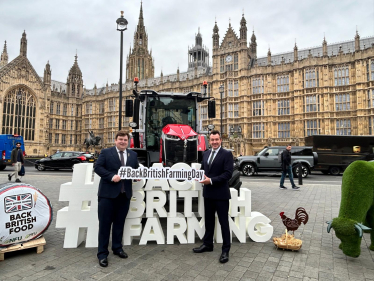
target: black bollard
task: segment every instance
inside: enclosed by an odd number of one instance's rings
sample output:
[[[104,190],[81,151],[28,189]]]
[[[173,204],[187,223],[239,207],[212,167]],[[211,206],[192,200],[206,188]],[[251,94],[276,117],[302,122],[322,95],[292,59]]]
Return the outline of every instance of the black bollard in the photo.
[[[299,170],[298,175],[298,179],[299,185],[303,185],[302,172],[302,165],[300,161],[298,164],[298,172]]]

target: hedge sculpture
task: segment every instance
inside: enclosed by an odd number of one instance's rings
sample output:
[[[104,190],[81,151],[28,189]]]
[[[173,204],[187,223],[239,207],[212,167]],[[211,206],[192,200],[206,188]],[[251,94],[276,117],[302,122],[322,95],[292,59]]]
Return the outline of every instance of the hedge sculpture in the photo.
[[[342,241],[339,247],[345,255],[352,257],[358,257],[360,254],[360,247],[363,233],[371,230],[374,226],[374,162],[356,161],[348,166],[343,175],[342,182],[342,192],[339,216],[328,222],[327,232],[330,232],[331,228],[333,228],[337,237]],[[371,231],[371,241],[370,250],[374,251],[374,231]]]

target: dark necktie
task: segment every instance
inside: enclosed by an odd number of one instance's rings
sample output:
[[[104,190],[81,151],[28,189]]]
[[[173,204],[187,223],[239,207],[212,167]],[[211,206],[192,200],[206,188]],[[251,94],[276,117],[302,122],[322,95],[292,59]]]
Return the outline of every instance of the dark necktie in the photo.
[[[215,152],[216,151],[212,150],[211,157],[210,157],[208,165],[210,169],[211,164],[212,164]]]
[[[123,156],[124,152],[123,151],[119,151],[120,153],[121,166],[125,166],[124,159],[124,154]],[[121,193],[124,193],[125,191],[125,185],[124,180],[121,180]]]

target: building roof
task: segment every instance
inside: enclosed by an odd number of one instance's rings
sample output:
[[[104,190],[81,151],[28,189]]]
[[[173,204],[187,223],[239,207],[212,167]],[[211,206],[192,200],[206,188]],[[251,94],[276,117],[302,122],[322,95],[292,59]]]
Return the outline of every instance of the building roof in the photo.
[[[339,42],[327,45],[327,52],[329,56],[338,55],[340,47],[344,54],[351,53],[355,52],[355,40],[348,40],[350,41]],[[302,49],[298,50],[298,59],[300,60],[308,57],[309,53],[314,57],[321,57],[323,54],[322,44],[321,46]],[[274,55],[271,55],[271,65],[277,65],[281,64],[283,58],[285,63],[289,63],[294,61],[294,51],[291,52],[282,53]],[[360,39],[360,48],[361,50],[369,48],[374,44],[374,37],[366,37]],[[261,57],[257,59],[257,66],[268,66],[268,61],[267,57]]]

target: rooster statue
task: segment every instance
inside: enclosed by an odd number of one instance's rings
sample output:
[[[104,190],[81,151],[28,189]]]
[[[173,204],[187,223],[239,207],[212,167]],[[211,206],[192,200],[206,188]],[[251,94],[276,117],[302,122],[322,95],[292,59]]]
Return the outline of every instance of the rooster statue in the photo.
[[[293,231],[293,235],[294,233],[294,231],[298,229],[302,222],[305,225],[308,221],[308,217],[309,217],[305,209],[301,207],[298,207],[295,214],[295,219],[291,219],[285,216],[283,211],[280,214],[281,218],[288,231]]]

